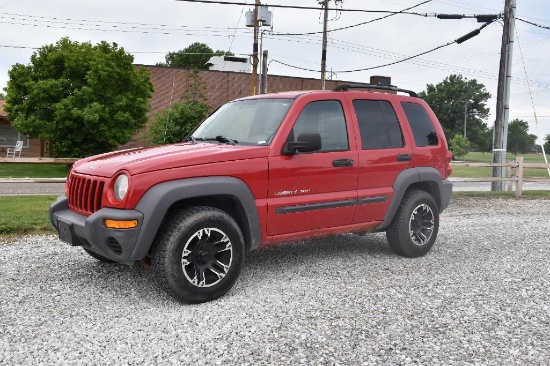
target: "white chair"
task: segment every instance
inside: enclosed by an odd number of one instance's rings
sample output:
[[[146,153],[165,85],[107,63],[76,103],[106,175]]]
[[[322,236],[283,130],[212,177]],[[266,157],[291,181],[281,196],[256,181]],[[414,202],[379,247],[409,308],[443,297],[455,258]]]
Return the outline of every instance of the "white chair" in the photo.
[[[23,146],[23,141],[17,141],[15,147],[13,148],[7,148],[7,152],[6,157],[9,158],[15,158],[17,154],[17,157],[20,157]]]

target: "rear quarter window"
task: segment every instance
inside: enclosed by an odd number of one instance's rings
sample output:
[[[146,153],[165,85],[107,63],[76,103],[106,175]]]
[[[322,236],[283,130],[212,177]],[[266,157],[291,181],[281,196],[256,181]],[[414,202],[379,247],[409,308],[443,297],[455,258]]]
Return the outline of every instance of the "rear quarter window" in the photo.
[[[418,147],[432,146],[436,146],[439,144],[439,140],[432,122],[428,114],[422,105],[414,103],[403,102],[401,103],[414,136],[415,142]]]

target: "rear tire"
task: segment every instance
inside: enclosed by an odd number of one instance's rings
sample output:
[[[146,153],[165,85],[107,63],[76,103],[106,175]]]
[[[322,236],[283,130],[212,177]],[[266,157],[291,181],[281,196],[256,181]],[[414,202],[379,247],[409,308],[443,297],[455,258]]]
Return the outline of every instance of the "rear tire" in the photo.
[[[439,225],[439,211],[434,199],[429,193],[419,190],[411,190],[406,193],[396,214],[392,222],[386,232],[386,237],[391,248],[396,254],[407,257],[417,257],[422,256],[429,252],[435,241],[438,233]]]
[[[244,243],[243,236],[239,227],[233,218],[225,212],[211,207],[197,207],[176,212],[168,219],[162,229],[163,231],[156,240],[152,259],[153,271],[162,286],[175,298],[186,303],[201,303],[216,299],[227,293],[235,283],[242,269],[244,260]]]

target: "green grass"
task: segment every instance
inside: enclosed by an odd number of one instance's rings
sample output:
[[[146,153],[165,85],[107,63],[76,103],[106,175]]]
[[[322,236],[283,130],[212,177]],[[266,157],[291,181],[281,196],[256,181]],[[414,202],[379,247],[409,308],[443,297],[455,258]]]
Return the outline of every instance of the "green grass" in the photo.
[[[453,171],[451,177],[474,178],[486,178],[491,177],[492,173],[490,167],[476,167],[464,166],[452,165]]]
[[[49,221],[48,215],[49,207],[55,200],[57,196],[0,196],[0,236],[12,236],[30,234],[37,234],[54,233],[54,230]]]
[[[466,156],[465,162],[492,163],[492,153],[473,152],[469,152]],[[542,154],[521,154],[517,155],[509,153],[507,153],[506,157],[506,161],[514,160],[519,156],[524,156],[524,163],[545,163],[544,158]],[[550,161],[550,155],[546,154],[549,161]]]
[[[490,191],[453,191],[452,196],[453,198],[468,197],[481,197],[479,198],[488,197],[515,198],[515,192],[511,191],[500,191],[496,192]],[[521,199],[550,199],[550,190],[529,190],[527,191],[523,190]]]
[[[22,163],[0,163],[0,178],[24,178],[28,177],[33,178],[65,178],[67,175],[69,167],[67,164],[44,164]]]
[[[492,167],[473,167],[453,165],[453,170],[452,177],[473,178],[484,178],[491,177],[492,173]],[[476,163],[492,163],[492,155],[489,153],[471,152],[466,155],[465,162]],[[524,160],[524,163],[538,163],[545,164],[544,157],[540,154],[531,154],[519,155],[507,154],[506,161],[515,161],[518,156],[523,156]],[[535,178],[549,178],[548,174],[546,169],[524,168],[524,177],[526,178],[530,177]],[[547,158],[550,162],[550,157]]]

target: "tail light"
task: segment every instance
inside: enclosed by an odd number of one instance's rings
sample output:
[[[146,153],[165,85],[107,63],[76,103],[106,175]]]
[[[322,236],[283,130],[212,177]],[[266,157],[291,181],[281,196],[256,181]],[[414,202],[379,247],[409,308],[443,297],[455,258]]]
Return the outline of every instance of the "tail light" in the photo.
[[[446,155],[445,174],[445,179],[449,177],[450,176],[452,172],[452,168],[450,164],[452,160],[452,156],[451,152],[447,151]]]

